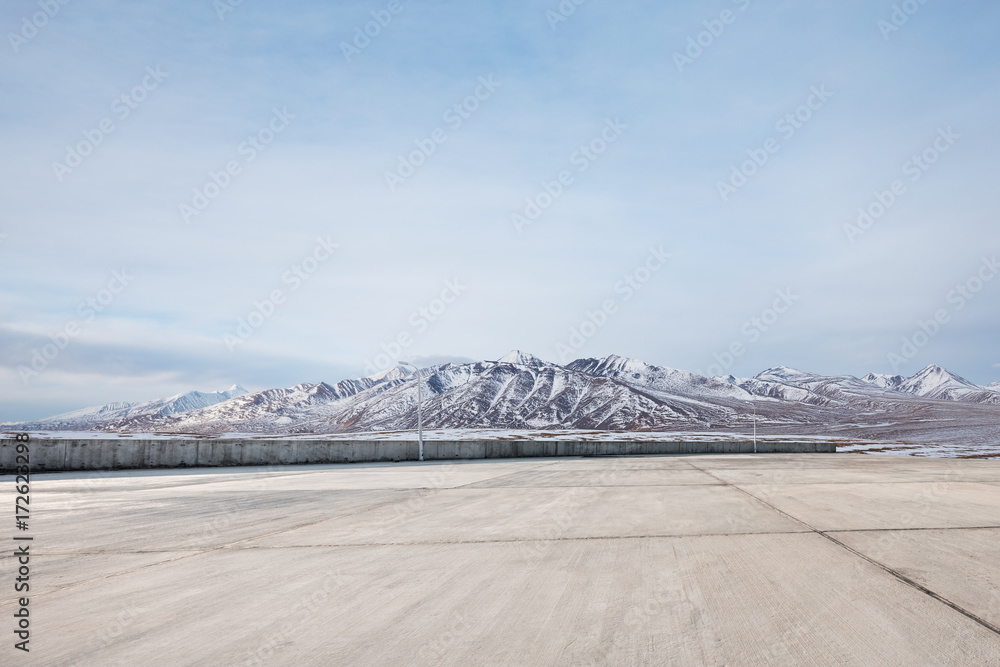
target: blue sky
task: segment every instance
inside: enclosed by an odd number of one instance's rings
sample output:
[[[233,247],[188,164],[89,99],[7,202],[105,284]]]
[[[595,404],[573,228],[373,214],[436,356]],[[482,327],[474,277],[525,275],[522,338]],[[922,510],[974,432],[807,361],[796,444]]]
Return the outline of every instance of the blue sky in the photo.
[[[42,17],[45,3],[11,0],[0,9],[3,168],[0,237],[0,419],[25,419],[112,400],[143,400],[194,389],[217,390],[238,382],[251,389],[360,376],[395,362],[495,358],[516,347],[554,361],[614,353],[691,371],[746,375],[780,364],[822,373],[913,372],[935,362],[981,384],[1000,380],[1000,287],[991,258],[1000,251],[996,178],[1000,8],[991,3],[904,2],[912,14],[894,14],[893,2],[583,2],[557,22],[560,2],[290,2],[279,5],[247,0],[220,13],[221,2],[70,2]],[[857,226],[858,208],[879,213],[864,230]],[[67,147],[89,153],[68,170]],[[366,26],[375,36],[344,52]]]

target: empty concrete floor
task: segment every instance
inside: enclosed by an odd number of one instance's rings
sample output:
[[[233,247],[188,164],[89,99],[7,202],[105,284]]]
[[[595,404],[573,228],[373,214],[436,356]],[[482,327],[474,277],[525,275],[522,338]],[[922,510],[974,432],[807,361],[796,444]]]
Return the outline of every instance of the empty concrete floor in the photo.
[[[51,665],[371,665],[428,664],[473,665],[704,664],[713,665],[1000,664],[1000,462],[834,454],[511,460],[37,475],[31,482],[31,653],[13,649],[13,548],[0,557],[0,637],[0,664]],[[0,493],[10,510],[8,535],[13,533],[14,479],[0,477]]]

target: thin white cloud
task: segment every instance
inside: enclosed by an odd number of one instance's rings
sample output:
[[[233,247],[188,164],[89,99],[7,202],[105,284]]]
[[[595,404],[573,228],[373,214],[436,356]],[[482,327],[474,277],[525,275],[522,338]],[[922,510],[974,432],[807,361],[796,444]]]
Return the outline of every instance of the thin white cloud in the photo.
[[[44,414],[48,402],[136,392],[150,397],[221,382],[260,386],[361,375],[366,363],[401,334],[412,335],[407,357],[481,359],[518,347],[547,359],[608,298],[621,299],[619,310],[579,351],[581,357],[613,352],[690,370],[707,367],[767,305],[775,290],[792,287],[804,295],[792,313],[762,335],[728,370],[744,375],[781,363],[829,373],[889,371],[888,355],[974,270],[981,253],[1000,249],[992,182],[1000,135],[995,123],[997,46],[985,30],[999,11],[988,5],[954,11],[929,5],[887,43],[875,27],[881,11],[859,0],[833,5],[754,5],[682,74],[671,57],[713,14],[700,3],[585,4],[553,32],[545,18],[548,1],[496,8],[447,2],[410,5],[357,59],[347,64],[339,47],[372,8],[364,3],[301,2],[274,8],[244,3],[220,22],[209,4],[178,9],[116,2],[69,6],[20,52],[1,54],[0,87],[13,103],[0,121],[7,157],[0,166],[6,188],[0,260],[4,368],[0,396]],[[974,381],[991,381],[996,283],[989,283],[912,362],[947,365]],[[49,385],[25,398],[14,370],[37,343],[58,330],[124,266],[137,280],[75,340]],[[940,126],[953,126],[963,136],[852,246],[842,227],[901,175],[904,162],[927,146]],[[834,96],[725,203],[715,185],[779,132],[775,124],[824,83]],[[148,65],[170,75],[60,183],[51,165],[111,113],[112,101],[141,82]],[[189,224],[177,209],[242,154],[239,146],[265,128],[276,106],[296,116]],[[276,288],[288,299],[236,353],[229,352],[222,338]],[[614,286],[638,266],[651,243],[670,247],[672,261],[627,302]],[[342,250],[293,293],[282,275],[306,256],[318,235],[331,235]],[[515,233],[509,217],[569,169],[574,179],[524,234]],[[448,135],[396,192],[389,192],[383,175],[441,127]],[[628,129],[581,172],[572,157],[598,135],[607,118],[620,118]],[[456,278],[470,285],[460,299],[419,332],[411,319]],[[444,116],[491,73],[502,85],[454,130]],[[0,24],[18,25],[18,8],[5,5]]]

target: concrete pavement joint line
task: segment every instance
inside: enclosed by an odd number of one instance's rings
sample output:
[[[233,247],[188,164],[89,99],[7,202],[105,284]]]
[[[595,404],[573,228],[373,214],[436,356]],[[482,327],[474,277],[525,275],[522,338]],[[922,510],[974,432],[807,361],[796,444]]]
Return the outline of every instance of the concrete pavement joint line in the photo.
[[[456,487],[432,487],[428,493],[419,494],[359,509],[355,511],[336,515],[286,528],[277,530],[270,533],[254,536],[216,547],[220,549],[233,548],[242,543],[255,540],[263,539],[283,533],[318,524],[323,522],[355,515],[389,506],[395,504],[411,501],[415,498],[425,498],[431,495],[463,488],[469,484]],[[488,481],[511,474],[516,474],[525,471],[517,471],[480,481]],[[532,470],[557,463],[553,462],[548,464],[533,467],[528,470]]]
[[[143,490],[226,483],[245,481],[250,478],[272,478],[322,474],[334,471],[397,469],[399,463],[420,467],[415,461],[385,462],[335,463],[294,463],[236,466],[191,466],[168,468],[138,468],[92,469],[68,471],[61,470],[37,471],[31,474],[45,481],[66,481],[89,480],[93,476],[69,477],[51,480],[48,476],[85,473],[108,472],[112,474],[101,481],[111,483],[115,480],[134,480],[139,476],[168,480],[174,476],[195,478],[184,483],[168,484],[162,486],[142,487]],[[434,465],[444,465],[486,462],[524,462],[523,458],[508,459],[442,459],[425,462]],[[553,463],[583,458],[577,456],[544,459]],[[0,483],[14,480],[14,474],[0,474]],[[140,471],[162,474],[137,475],[131,474]],[[71,493],[76,492],[56,489],[49,493]],[[212,479],[218,476],[230,477],[226,479]],[[200,477],[209,478],[204,481],[196,481]],[[273,470],[280,466],[283,470]],[[114,473],[127,473],[118,476]]]
[[[332,516],[264,534],[258,535],[234,542],[192,552],[175,558],[148,564],[129,570],[96,577],[68,584],[47,592],[38,593],[36,596],[53,594],[97,581],[105,580],[162,564],[226,549],[243,550],[238,545],[251,541],[270,537],[327,521],[353,515],[403,502],[407,502],[416,497],[424,497],[447,490],[464,487],[451,487],[447,489],[441,489],[433,490],[428,493],[416,495],[406,498],[388,502],[339,515]],[[560,462],[552,460],[552,462],[532,467],[527,470],[534,470]],[[521,470],[491,478],[490,480],[525,471]]]
[[[1000,525],[993,526],[988,525],[984,526],[954,526],[932,527],[896,528],[878,528],[856,529],[845,529],[825,531],[827,534],[840,533],[884,532],[930,531],[947,531],[1000,529]]]
[[[766,531],[737,533],[661,534],[561,537],[555,538],[533,537],[484,540],[389,542],[335,543],[284,545],[256,545],[233,547],[233,551],[270,550],[274,549],[353,548],[397,546],[434,546],[519,543],[526,542],[542,542],[614,540],[667,539],[678,539],[716,537],[736,537],[766,535],[808,535],[816,531],[804,530],[793,531]],[[53,552],[34,554],[40,556],[122,555],[170,553],[180,550],[166,550],[160,551],[103,551]],[[190,553],[194,555],[207,552],[207,550]]]
[[[733,488],[761,503],[784,516],[804,526],[824,538],[891,575],[901,582],[935,599],[994,633],[1000,636],[1000,628],[904,575],[892,568],[847,545],[829,534],[813,527],[804,521],[797,518],[734,484],[728,484]],[[711,476],[716,477],[710,472],[689,464]],[[846,531],[830,531],[834,532],[848,532]]]
[[[171,563],[188,558],[203,554],[215,549],[191,552],[178,557],[139,566],[132,569],[94,577],[64,585],[49,591],[43,591],[34,593],[34,598],[55,594],[70,589],[85,585],[110,579],[112,578],[129,574],[145,569],[163,564]],[[163,552],[168,553],[176,552],[178,550],[172,550]]]
[[[515,474],[520,474],[536,470],[553,465],[561,461],[550,461],[552,462],[545,463],[522,470],[517,470],[512,472],[499,475],[483,480],[479,480],[455,487],[447,487],[450,489],[462,489],[471,485],[472,484],[477,484],[491,481]]]
[[[812,485],[837,486],[842,485],[846,486],[853,485],[876,485],[881,487],[896,484],[911,484],[936,483],[931,481],[923,482],[915,482],[869,481],[837,482],[789,482],[781,481],[784,486]],[[757,486],[770,484],[762,481],[760,482],[743,482],[749,485]],[[677,485],[661,485],[664,486],[695,486],[699,484],[679,484]],[[701,484],[707,486],[715,486],[718,484]],[[643,485],[634,485],[638,487]]]
[[[873,559],[827,534],[821,531],[815,531],[820,535],[870,563],[879,567],[903,582],[935,599],[983,626],[1000,636],[1000,628],[933,591],[923,586],[917,582],[889,567]]]
[[[389,547],[404,547],[503,544],[513,544],[539,542],[559,542],[631,540],[674,539],[688,539],[718,537],[735,537],[769,535],[810,535],[815,531],[801,530],[800,531],[736,533],[673,534],[587,536],[551,538],[535,537],[483,540],[429,541],[401,542],[381,542],[279,545],[241,547],[237,550],[274,549],[283,550],[287,549],[358,548]]]
[[[507,543],[615,539],[666,539],[712,537],[738,537],[750,535],[791,535],[823,532],[810,529],[793,531],[772,531],[717,533],[679,533],[632,535],[586,536],[550,538],[534,537],[482,540],[386,542],[336,543],[289,545],[260,545],[241,547],[235,547],[235,550],[271,549],[363,547],[372,546],[394,546]],[[99,555],[131,555],[173,553],[187,553],[192,556],[207,550],[202,549],[166,548],[161,549],[102,551],[55,551],[39,552],[33,555],[41,557]],[[826,534],[839,533],[938,531],[987,530],[1000,530],[1000,526],[964,526],[954,527],[848,529],[830,531]],[[15,555],[1,555],[0,560],[17,558]]]
[[[214,552],[233,548],[240,549],[237,545],[253,540],[262,539],[290,531],[324,522],[330,520],[354,515],[362,512],[387,506],[395,503],[409,501],[412,497],[360,509],[354,511],[300,524],[287,528],[260,535],[250,537],[230,543],[218,545],[189,553],[174,559],[169,559],[148,564],[124,571],[113,573],[71,583],[49,591],[36,594],[36,597],[52,594],[94,582],[109,579],[159,565]],[[180,549],[166,549],[165,553],[176,552]]]
[[[256,472],[238,473],[242,476],[238,479],[229,479],[198,481],[190,481],[183,483],[171,483],[160,486],[151,486],[137,487],[132,489],[110,488],[100,490],[123,492],[131,491],[149,491],[182,488],[192,486],[201,486],[215,484],[223,484],[246,481],[252,474],[257,479],[273,479],[314,474],[319,474],[327,471],[302,471],[300,472],[288,472],[260,473]],[[137,476],[124,476],[120,477],[108,477],[101,480],[102,485],[115,480],[123,480],[134,481]],[[43,492],[56,494],[63,493],[79,493],[76,489],[63,490],[59,489],[43,489]],[[156,476],[162,479],[169,476]],[[53,476],[61,472],[52,472]],[[83,472],[100,472],[95,470]],[[92,477],[87,477],[83,479],[95,479]],[[212,473],[206,473],[206,478]],[[203,470],[210,470],[210,468],[203,468]],[[59,480],[44,480],[48,481],[61,481]],[[88,492],[95,489],[87,489]],[[40,476],[46,473],[39,473]]]
[[[347,487],[324,489],[307,489],[310,491],[319,493],[340,492],[344,493],[367,492],[377,492],[394,491],[398,492],[413,491],[435,491],[452,490],[466,487],[479,481],[457,487],[414,486],[394,487]],[[256,491],[257,494],[271,493],[280,495],[288,493],[283,488],[271,491],[261,490]],[[158,487],[152,490],[168,490],[179,487]],[[483,487],[488,488],[540,488],[538,487]],[[700,484],[688,484],[683,486],[697,486]],[[717,486],[717,484],[703,484],[707,486]],[[229,493],[225,491],[217,491],[214,493]],[[677,486],[675,485],[663,485],[667,486]]]
[[[62,551],[32,552],[31,556],[46,557],[76,556],[99,555],[145,555],[174,553],[190,555],[201,553],[204,549],[178,548],[165,548],[163,549],[123,550],[107,551],[94,550],[72,551]],[[17,556],[3,556],[3,558],[13,558]]]
[[[547,485],[525,486],[501,486],[475,487],[473,490],[510,489],[539,489],[562,488],[619,488],[623,489],[634,488],[676,488],[680,487],[723,486],[722,484],[716,483],[691,483],[689,484],[612,484],[572,485]],[[456,488],[465,488],[465,486]]]
[[[375,505],[358,509],[343,514],[339,514],[277,530],[264,534],[250,537],[217,547],[219,549],[233,548],[242,543],[266,538],[325,522],[351,516],[378,509],[402,502],[408,502],[415,498],[423,498],[436,493],[440,493],[443,489],[437,489],[424,494],[416,494],[412,496]]]

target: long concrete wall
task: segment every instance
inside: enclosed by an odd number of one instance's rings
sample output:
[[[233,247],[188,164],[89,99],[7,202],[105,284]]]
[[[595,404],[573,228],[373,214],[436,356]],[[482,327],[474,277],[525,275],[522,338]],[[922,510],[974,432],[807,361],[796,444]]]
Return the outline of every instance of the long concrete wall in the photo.
[[[418,460],[418,445],[416,441],[379,440],[231,439],[199,439],[193,438],[159,439],[120,438],[116,439],[33,439],[29,441],[31,471],[56,471],[336,463],[377,462]],[[424,460],[539,457],[717,453],[753,453],[753,442],[734,442],[501,440],[435,441],[424,442]],[[835,444],[822,442],[759,442],[756,451],[763,453],[836,452]],[[9,473],[17,469],[16,440],[0,438],[0,472]]]

